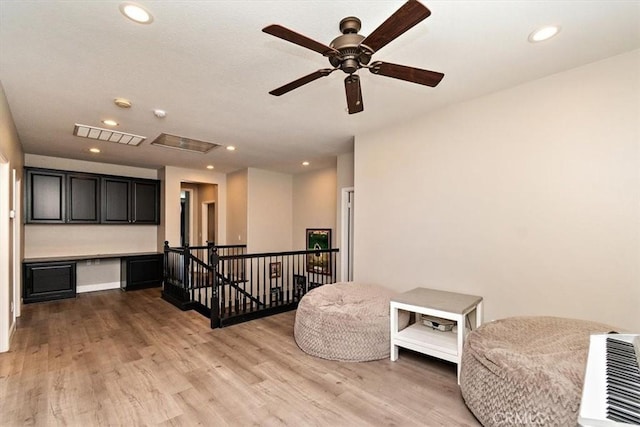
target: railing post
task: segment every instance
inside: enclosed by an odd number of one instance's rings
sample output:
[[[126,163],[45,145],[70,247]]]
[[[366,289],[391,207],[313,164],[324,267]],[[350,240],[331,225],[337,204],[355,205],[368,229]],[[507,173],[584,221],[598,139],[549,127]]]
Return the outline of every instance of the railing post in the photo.
[[[208,246],[209,264],[212,270],[213,279],[212,280],[211,317],[210,315],[211,323],[211,328],[220,328],[221,326],[220,312],[219,281],[218,276],[220,259],[217,248],[213,244],[209,246],[209,241]]]
[[[165,288],[165,284],[167,283],[169,276],[169,265],[168,267],[169,261],[169,242],[165,240],[163,251],[164,255],[163,260],[163,291]]]
[[[183,284],[186,290],[191,288],[190,265],[191,260],[190,259],[190,249],[188,244],[185,244],[183,251]]]

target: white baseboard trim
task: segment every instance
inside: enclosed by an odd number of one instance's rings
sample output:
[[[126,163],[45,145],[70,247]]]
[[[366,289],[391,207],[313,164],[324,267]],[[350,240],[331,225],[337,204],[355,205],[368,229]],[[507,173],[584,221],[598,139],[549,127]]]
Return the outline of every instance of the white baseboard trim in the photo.
[[[109,283],[103,283],[83,285],[78,285],[76,289],[76,293],[82,293],[98,291],[106,290],[119,289],[120,287],[120,282],[113,282]]]

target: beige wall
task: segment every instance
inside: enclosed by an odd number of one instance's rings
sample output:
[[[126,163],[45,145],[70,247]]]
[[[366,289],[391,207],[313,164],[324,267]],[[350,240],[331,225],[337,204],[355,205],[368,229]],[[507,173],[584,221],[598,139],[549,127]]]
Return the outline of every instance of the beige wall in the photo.
[[[247,205],[248,183],[248,170],[244,169],[227,175],[227,240],[228,244],[247,244]]]
[[[436,112],[409,123],[356,136],[355,157],[355,179],[357,195],[355,253],[355,280],[377,283],[402,291],[419,286],[481,295],[485,298],[486,320],[518,315],[552,315],[596,320],[640,331],[640,50],[567,71]]]
[[[25,229],[24,252],[25,258],[119,253],[138,252],[152,252],[158,250],[157,233],[158,226],[153,225],[121,225],[59,224],[50,225],[36,224],[26,224]],[[68,159],[26,154],[25,159],[25,164],[30,167],[38,167],[91,173],[108,174],[151,179],[157,179],[158,175],[156,170]]]
[[[306,250],[306,228],[328,228],[332,230],[332,247],[338,247],[339,243],[336,236],[336,167],[294,175],[293,180],[293,246],[295,250]]]
[[[3,164],[0,193],[0,231],[2,235],[0,242],[0,352],[8,351],[9,347],[9,337],[15,327],[14,312],[19,313],[19,307],[12,308],[12,301],[17,301],[19,306],[19,290],[14,296],[13,285],[20,282],[20,272],[18,263],[22,257],[21,253],[23,245],[21,214],[21,197],[15,197],[15,204],[11,180],[12,171],[15,170],[17,179],[21,182],[23,173],[24,155],[2,84],[0,82],[0,160]],[[13,219],[9,218],[9,209],[16,211],[18,215]],[[14,230],[16,235],[14,239]]]
[[[254,253],[284,251],[292,250],[292,176],[290,175],[257,169],[248,168],[247,203],[247,253]]]

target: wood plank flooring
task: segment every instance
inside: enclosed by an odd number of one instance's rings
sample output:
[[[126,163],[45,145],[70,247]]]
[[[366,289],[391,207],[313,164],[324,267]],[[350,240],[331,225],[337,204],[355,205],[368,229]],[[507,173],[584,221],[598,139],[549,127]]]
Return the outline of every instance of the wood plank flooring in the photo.
[[[118,290],[80,294],[76,299],[25,305],[8,353],[0,354],[0,426],[99,426],[103,425],[212,426],[363,426],[367,425],[432,426],[475,426],[479,424],[465,406],[456,383],[455,365],[402,350],[398,362],[386,360],[363,363],[341,363],[311,357],[299,350],[293,338],[294,311],[222,329],[211,330],[207,319],[195,312],[182,312],[160,298],[158,288],[124,293]]]

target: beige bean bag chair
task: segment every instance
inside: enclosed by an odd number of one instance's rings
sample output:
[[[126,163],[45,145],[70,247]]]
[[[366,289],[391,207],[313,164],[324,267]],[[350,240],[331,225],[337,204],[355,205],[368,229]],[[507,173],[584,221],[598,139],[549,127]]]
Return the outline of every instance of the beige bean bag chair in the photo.
[[[575,426],[577,422],[591,333],[606,333],[616,329],[611,326],[593,322],[553,317],[513,317],[484,324],[468,335],[463,351],[460,386],[466,404],[484,426],[526,425]]]
[[[390,352],[389,301],[397,293],[383,287],[347,282],[324,285],[309,292],[301,300],[297,309],[294,327],[294,337],[300,349],[311,355],[330,360],[359,362],[389,358]],[[406,326],[409,320],[409,314],[401,311],[399,321],[401,328]]]

